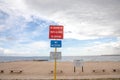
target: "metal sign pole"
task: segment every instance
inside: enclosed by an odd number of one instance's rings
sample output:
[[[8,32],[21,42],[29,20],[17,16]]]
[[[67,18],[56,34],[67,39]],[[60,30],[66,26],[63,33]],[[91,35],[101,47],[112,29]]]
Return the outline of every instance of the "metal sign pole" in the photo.
[[[57,54],[57,48],[60,48],[61,46],[61,41],[59,41],[56,39],[63,39],[63,26],[61,25],[50,25],[49,28],[49,39],[55,39],[58,41],[51,41],[51,47],[55,47],[55,51],[54,56],[55,54],[54,59],[54,80],[56,80],[56,72],[57,68],[56,70],[57,66],[57,56],[56,58]]]
[[[56,80],[56,76],[57,64],[56,56],[57,48],[55,48],[55,52],[54,63],[54,80]]]

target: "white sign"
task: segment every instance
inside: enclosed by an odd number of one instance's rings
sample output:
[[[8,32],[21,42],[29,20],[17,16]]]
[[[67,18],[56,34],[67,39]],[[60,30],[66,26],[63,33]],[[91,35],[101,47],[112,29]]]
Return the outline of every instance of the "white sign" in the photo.
[[[56,58],[58,60],[59,59],[60,61],[61,57],[61,52],[55,52],[57,53],[53,52],[50,52],[50,59],[53,60]]]
[[[83,66],[83,60],[74,60],[74,62],[73,62],[75,67],[78,67]]]

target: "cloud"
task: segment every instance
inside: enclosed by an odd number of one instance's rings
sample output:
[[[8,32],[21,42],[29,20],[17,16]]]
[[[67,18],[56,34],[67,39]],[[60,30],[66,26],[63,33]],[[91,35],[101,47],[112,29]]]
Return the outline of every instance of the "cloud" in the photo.
[[[40,53],[44,53],[46,56],[49,52],[48,32],[48,28],[50,24],[59,24],[64,26],[64,37],[65,41],[63,44],[64,46],[64,43],[67,43],[62,51],[64,55],[92,55],[113,54],[119,54],[120,47],[119,43],[120,31],[120,26],[119,28],[120,22],[120,15],[119,17],[120,11],[120,4],[119,6],[120,1],[118,0],[64,0],[60,1],[56,0],[26,0],[1,0],[0,3],[0,47],[2,48],[1,53],[3,51],[5,55],[43,55],[43,54]],[[117,40],[115,41],[104,42],[104,38],[117,38]],[[87,41],[88,39],[89,42],[93,40],[92,44],[82,43],[82,41]],[[69,44],[73,42],[76,46]],[[84,44],[84,46],[80,46],[81,44],[83,45]],[[73,41],[75,40],[76,42]],[[68,54],[65,53],[70,53]]]
[[[4,51],[3,48],[0,47],[0,55],[4,55]]]
[[[9,7],[13,10],[13,9],[17,10],[13,12],[16,14],[17,12],[17,16],[21,16],[25,18],[25,20],[31,21],[31,16],[29,15],[33,14],[38,16],[41,17],[41,16],[47,19],[56,21],[57,22],[65,27],[65,40],[66,38],[71,39],[76,39],[81,40],[94,39],[104,37],[120,37],[119,32],[120,26],[119,28],[120,22],[119,17],[120,11],[120,7],[119,5],[120,1],[118,0],[113,0],[115,1],[109,0],[105,0],[107,1],[101,0],[102,1],[95,0],[91,1],[87,0],[66,0],[62,1],[52,0],[44,0],[46,1],[38,0],[34,0],[36,1],[30,0],[25,0],[11,1],[7,1],[5,0],[4,3],[9,4],[7,3],[12,3],[6,6]],[[9,14],[12,14],[11,10],[7,10],[8,13],[9,11]],[[11,25],[15,23],[10,23],[7,25]],[[14,14],[11,18],[15,17],[16,16]],[[3,8],[2,11],[5,7],[3,4]],[[33,34],[36,34],[36,32],[33,32]],[[22,21],[20,24],[23,23]],[[25,24],[21,25],[23,26]],[[21,5],[23,6],[18,6]],[[72,33],[67,33],[70,32]],[[4,27],[3,25],[2,27]],[[74,36],[71,36],[72,35]]]
[[[49,52],[47,51],[49,48],[49,43],[45,41],[38,41],[38,42],[24,43],[23,44],[19,43],[15,44],[10,48],[3,48],[2,51],[4,51],[4,55],[10,55],[19,56],[17,55],[22,56],[24,56],[22,55],[27,56],[33,56],[37,54],[38,55],[45,55]]]
[[[93,1],[87,0],[67,0],[62,1],[54,0],[44,0],[46,1],[38,0],[33,1],[31,0],[26,0],[25,3],[28,7],[29,8],[35,11],[38,11],[41,15],[45,16],[50,19],[57,21],[60,25],[61,24],[65,26],[65,38],[71,38],[80,40],[93,39],[104,37],[112,36],[113,37],[117,37],[119,36],[119,32],[120,26],[119,28],[120,22],[120,17],[119,19],[120,9],[120,4],[119,6],[120,1],[118,0],[99,0],[101,1],[95,0],[91,0]],[[70,31],[72,33],[66,33]],[[74,35],[73,37],[69,35]]]
[[[93,44],[90,44],[86,46],[82,47],[77,46],[75,47],[68,47],[63,51],[63,55],[68,55],[68,54],[72,56],[76,55],[80,56],[84,56],[88,55],[86,56],[90,55],[88,56],[97,55],[116,55],[114,54],[119,55],[120,55],[120,41],[116,41],[118,42],[111,42],[105,43],[97,42]]]
[[[7,41],[11,40],[11,41],[13,40],[24,41],[32,39],[35,39],[36,37],[46,34],[48,34],[47,28],[48,28],[50,24],[56,24],[55,22],[44,19],[38,16],[37,16],[30,14],[29,16],[29,20],[28,18],[26,19],[27,18],[23,16],[22,17],[23,13],[17,14],[16,15],[16,11],[11,9],[10,10],[8,6],[8,9],[3,11],[1,9],[0,11],[0,15],[2,18],[0,20],[1,21],[0,24],[1,22],[0,27],[0,40],[9,40]],[[20,12],[19,9],[17,12]],[[44,34],[43,33],[43,31],[45,31]],[[7,14],[7,18],[6,16]],[[32,36],[29,36],[30,35]]]
[[[48,28],[50,24],[57,24],[53,21],[49,20],[43,18],[39,16],[34,14],[35,13],[29,13],[28,9],[27,11],[24,4],[22,4],[23,2],[24,1],[20,0],[13,2],[15,1],[9,1],[5,0],[0,3],[1,4],[0,7],[0,46],[2,49],[2,51],[0,49],[0,55],[4,54],[5,55],[17,55],[21,56],[28,55],[46,55],[48,52],[48,47],[49,43],[45,40],[48,40]],[[18,3],[24,5],[24,6],[19,7]],[[3,50],[4,53],[2,53]],[[44,54],[41,54],[42,53]]]

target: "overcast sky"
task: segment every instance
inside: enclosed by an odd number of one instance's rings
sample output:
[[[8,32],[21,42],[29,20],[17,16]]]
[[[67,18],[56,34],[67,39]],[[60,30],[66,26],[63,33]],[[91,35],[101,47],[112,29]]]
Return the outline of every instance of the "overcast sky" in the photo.
[[[96,55],[103,55],[116,54],[120,54],[120,0],[0,0],[0,56],[49,56],[50,51],[54,51],[54,48],[50,48],[50,39],[48,38],[49,26],[50,25],[63,25],[64,27],[64,38],[62,41],[62,48],[59,48],[58,51],[61,51],[63,56],[75,56]]]

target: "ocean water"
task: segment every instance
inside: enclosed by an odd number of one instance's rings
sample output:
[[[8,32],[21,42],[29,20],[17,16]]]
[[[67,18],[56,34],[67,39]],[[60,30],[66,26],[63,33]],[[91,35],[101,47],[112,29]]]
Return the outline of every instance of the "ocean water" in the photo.
[[[71,61],[71,62],[75,60],[89,61],[120,61],[120,56],[64,56],[61,58],[62,59],[57,61],[63,61],[61,62],[67,61]],[[49,56],[45,56],[33,57],[25,57],[11,56],[0,56],[0,62],[8,62],[15,61],[19,61],[23,60],[21,61],[26,60],[24,61],[35,60],[40,61],[41,60],[52,61],[54,60],[50,60],[50,57]]]

